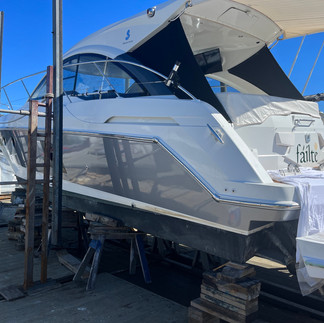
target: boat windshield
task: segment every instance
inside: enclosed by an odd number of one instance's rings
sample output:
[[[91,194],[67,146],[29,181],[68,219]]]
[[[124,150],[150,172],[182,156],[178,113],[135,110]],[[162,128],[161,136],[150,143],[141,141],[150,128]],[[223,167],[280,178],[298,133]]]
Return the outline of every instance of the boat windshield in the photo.
[[[111,98],[121,97],[125,98],[132,97],[151,96],[174,95],[180,98],[190,99],[191,97],[179,89],[166,86],[164,77],[157,73],[136,63],[128,62],[120,60],[108,60],[104,59],[98,60],[98,55],[88,57],[91,55],[79,55],[65,60],[63,68],[63,82],[64,94],[70,97],[78,97],[84,100]],[[46,86],[46,82],[44,78],[32,95],[32,99],[40,99],[45,96]]]

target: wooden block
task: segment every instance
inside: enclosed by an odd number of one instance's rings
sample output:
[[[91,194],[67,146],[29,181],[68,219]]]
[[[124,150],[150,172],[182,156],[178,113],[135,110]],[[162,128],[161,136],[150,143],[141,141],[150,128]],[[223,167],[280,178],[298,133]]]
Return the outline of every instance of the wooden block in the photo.
[[[11,198],[11,194],[1,194],[0,197],[1,202],[3,200],[7,200]]]
[[[225,265],[228,267],[230,267],[234,269],[240,270],[244,270],[250,267],[251,267],[251,265],[244,263],[246,264],[242,264],[231,262],[227,262]]]
[[[134,232],[132,233],[113,233],[115,232],[109,233],[99,232],[99,234],[91,234],[91,239],[97,239],[97,236],[100,235],[104,235],[104,238],[107,239],[115,240],[122,239],[130,239],[134,238],[139,234]]]
[[[14,232],[12,231],[8,231],[7,235],[9,240],[16,240],[18,241],[23,240],[24,236],[24,233],[19,231]]]
[[[1,220],[0,223],[0,228],[3,227],[7,227],[8,225],[8,223]]]
[[[89,228],[89,232],[97,232],[101,231],[106,232],[133,232],[131,228],[129,227],[115,227],[108,225],[95,222],[91,222]]]
[[[220,322],[220,319],[210,314],[200,310],[200,309],[190,306],[188,309],[188,323],[216,323]]]
[[[85,216],[86,219],[90,221],[96,222],[107,225],[115,227],[118,225],[118,221],[114,219],[104,216],[96,214],[90,213],[86,213]]]
[[[58,250],[56,253],[58,257],[59,262],[75,274],[78,270],[79,266],[81,262],[76,258],[70,254],[64,249],[62,250]],[[81,278],[86,278],[88,277],[90,272],[90,268],[88,267],[86,267],[85,271],[82,276]]]
[[[24,297],[25,297],[25,295],[21,289],[15,286],[7,286],[9,287],[1,288],[0,291],[0,295],[4,297],[7,301],[10,301]]]
[[[130,227],[115,227],[95,222],[91,222],[88,231],[91,235],[92,239],[97,239],[96,236],[101,235],[102,235],[107,239],[130,239],[134,237],[135,235],[139,234],[138,232],[134,232]]]
[[[230,311],[241,314],[245,316],[247,316],[257,311],[258,311],[258,302],[254,303],[254,305],[249,307],[245,309],[240,308],[233,305],[229,303],[225,302],[206,294],[202,293],[201,292],[200,297],[201,299],[205,300],[217,305],[218,306],[222,307],[227,310]]]
[[[25,215],[23,214],[17,214],[14,216],[14,220],[18,221],[22,221],[23,218],[25,218]]]
[[[228,322],[236,323],[239,322],[251,322],[256,319],[257,315],[257,311],[252,314],[248,316],[243,315],[232,311],[230,311],[222,307],[208,301],[199,298],[192,301],[191,302],[191,306],[192,306],[203,311]]]
[[[250,278],[247,278],[241,281],[234,283],[225,282],[225,281],[217,279],[217,273],[208,273],[203,273],[203,285],[208,287],[208,286],[215,289],[230,295],[246,300],[250,300],[254,299],[259,296],[261,285],[258,280],[254,280]]]
[[[228,282],[234,283],[243,279],[247,277],[251,277],[255,276],[256,273],[254,267],[249,265],[245,266],[240,269],[236,267],[238,266],[233,267],[232,264],[234,263],[229,263],[232,265],[226,265],[222,270],[222,271],[217,273],[217,278]]]
[[[218,300],[224,302],[241,309],[246,311],[250,310],[258,305],[258,298],[248,301],[250,300],[245,300],[231,295],[220,291],[216,290],[215,289],[205,285],[201,285],[201,293],[202,293]]]

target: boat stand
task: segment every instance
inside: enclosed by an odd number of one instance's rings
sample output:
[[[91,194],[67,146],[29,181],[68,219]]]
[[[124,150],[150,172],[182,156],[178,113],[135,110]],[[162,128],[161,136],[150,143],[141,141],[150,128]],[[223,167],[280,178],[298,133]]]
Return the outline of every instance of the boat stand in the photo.
[[[108,239],[131,239],[130,250],[130,257],[129,274],[135,274],[136,270],[136,253],[139,258],[145,283],[151,283],[151,279],[147,261],[145,254],[144,246],[142,238],[143,233],[138,232],[128,227],[122,227],[107,225],[96,222],[90,222],[89,231],[91,238],[88,249],[83,259],[80,264],[76,273],[73,279],[75,281],[79,281],[91,260],[92,259],[91,267],[86,288],[87,291],[95,289],[95,283],[101,257],[105,240]]]

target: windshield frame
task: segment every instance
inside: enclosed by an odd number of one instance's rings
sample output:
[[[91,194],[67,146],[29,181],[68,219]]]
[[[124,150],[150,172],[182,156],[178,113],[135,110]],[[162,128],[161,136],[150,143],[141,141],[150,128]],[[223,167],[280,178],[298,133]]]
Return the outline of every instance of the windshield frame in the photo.
[[[72,67],[76,66],[78,68],[82,65],[90,64],[94,64],[100,73],[105,79],[109,85],[114,91],[117,97],[121,97],[125,98],[116,90],[109,80],[107,76],[103,74],[103,71],[99,68],[98,64],[101,63],[112,63],[123,64],[123,65],[127,64],[144,69],[158,76],[164,80],[164,81],[168,79],[166,76],[150,68],[134,62],[124,60],[112,59],[105,59],[103,60],[97,60],[67,64],[63,64],[63,69],[65,68]],[[178,89],[185,93],[190,99],[194,100],[196,99],[192,94],[182,87],[178,85]],[[69,97],[69,93],[68,95],[64,89],[64,94],[68,97]]]

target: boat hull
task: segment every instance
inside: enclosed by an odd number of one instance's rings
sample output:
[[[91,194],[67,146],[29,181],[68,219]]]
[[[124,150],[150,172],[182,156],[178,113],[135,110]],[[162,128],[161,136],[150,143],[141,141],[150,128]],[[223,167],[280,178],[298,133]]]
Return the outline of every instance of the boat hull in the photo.
[[[141,210],[131,207],[127,207],[123,206],[84,195],[73,193],[69,191],[63,191],[63,205],[69,208],[83,212],[95,213],[119,220],[122,225],[133,227],[160,238],[183,244],[187,246],[227,260],[243,263],[252,257],[257,254],[269,256],[287,265],[291,262],[294,262],[295,248],[293,241],[287,236],[294,236],[297,225],[297,220],[292,221],[272,223],[263,227],[263,229],[249,235],[244,235],[209,226],[179,218],[153,212]],[[273,240],[280,241],[280,248]],[[269,236],[276,237],[269,240]]]
[[[150,210],[159,213],[188,220],[246,236],[263,229],[273,222],[295,220],[299,215],[299,207],[287,207],[280,205],[268,205],[260,203],[249,203],[232,199],[217,199],[209,189],[200,181],[199,174],[193,172],[178,158],[169,151],[155,139],[134,138],[108,135],[88,134],[66,132],[63,137],[63,186],[65,190],[105,201],[111,201],[125,207],[135,206],[143,211]],[[12,162],[16,174],[20,177],[26,179],[26,163],[27,139],[25,131],[16,131],[4,130],[0,132],[7,144],[8,159]],[[38,163],[42,160],[42,151],[38,152]],[[10,139],[15,143],[11,145],[14,149],[10,155]]]
[[[299,208],[280,205],[270,205],[244,202],[232,199],[218,199],[189,164],[165,145],[160,142],[158,138],[140,137],[133,136],[71,131],[65,130],[63,138],[63,178],[64,206],[83,212],[96,213],[117,219],[126,225],[161,238],[183,244],[219,257],[238,262],[244,262],[262,250],[273,247],[273,243],[276,239],[269,239],[277,225],[298,220]],[[26,180],[27,129],[1,129],[5,151],[18,177]],[[288,254],[292,257],[294,253],[286,250],[294,250],[294,243],[289,243],[276,259]],[[38,152],[38,162],[42,161],[42,144],[40,141]],[[270,189],[277,188],[270,185]],[[236,194],[233,188],[231,193]],[[38,176],[43,176],[39,171]]]

